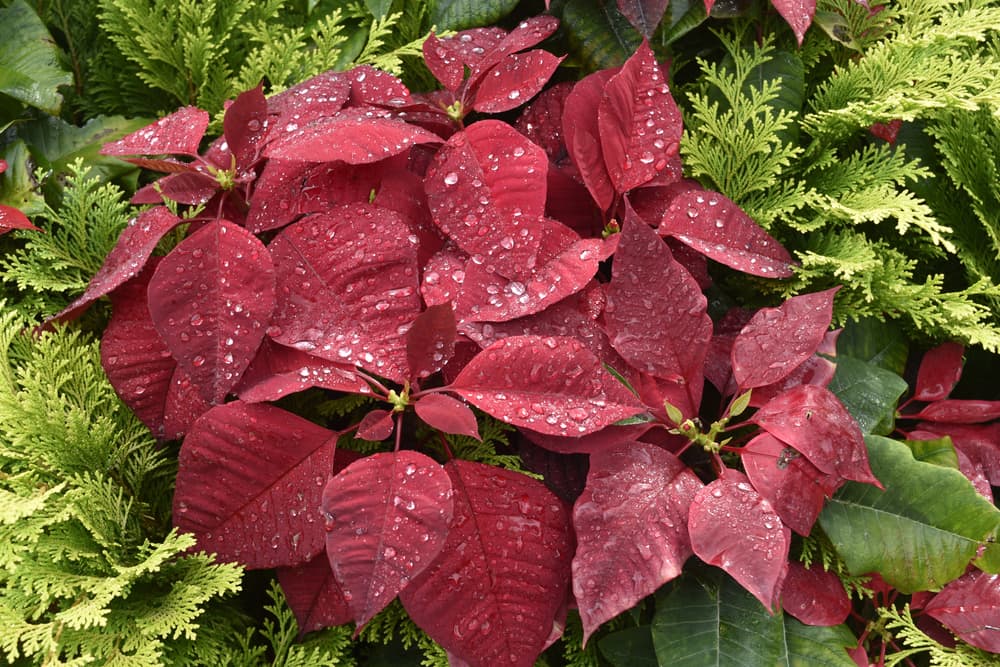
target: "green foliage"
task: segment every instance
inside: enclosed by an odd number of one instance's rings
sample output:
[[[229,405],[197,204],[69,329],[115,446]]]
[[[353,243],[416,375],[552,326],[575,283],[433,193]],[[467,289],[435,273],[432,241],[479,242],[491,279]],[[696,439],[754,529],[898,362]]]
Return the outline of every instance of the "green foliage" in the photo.
[[[374,617],[361,631],[359,637],[364,642],[377,645],[397,643],[406,651],[417,650],[422,656],[420,664],[426,667],[448,667],[449,663],[446,652],[432,640],[411,620],[400,602],[396,599]]]
[[[0,8],[0,95],[8,96],[22,103],[54,114],[58,113],[62,103],[62,96],[57,89],[72,82],[70,76],[60,65],[58,49],[53,45],[47,29],[38,16],[24,0],[16,0],[8,6]],[[0,131],[4,130],[7,119],[0,113]]]
[[[953,647],[944,646],[918,628],[907,603],[901,611],[893,607],[879,609],[879,619],[887,631],[892,631],[896,639],[907,648],[886,655],[885,663],[886,667],[893,667],[900,664],[912,664],[911,657],[921,654],[926,654],[925,658],[932,667],[989,667],[997,665],[997,656],[986,652],[960,641]]]

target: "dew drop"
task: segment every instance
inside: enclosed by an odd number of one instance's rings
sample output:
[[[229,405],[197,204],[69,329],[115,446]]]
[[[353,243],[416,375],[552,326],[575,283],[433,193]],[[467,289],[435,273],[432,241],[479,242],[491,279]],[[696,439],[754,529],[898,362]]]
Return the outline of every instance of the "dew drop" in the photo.
[[[457,173],[453,172],[448,172],[450,173],[446,174],[443,180],[445,184],[449,186],[454,185],[458,182],[458,177]]]

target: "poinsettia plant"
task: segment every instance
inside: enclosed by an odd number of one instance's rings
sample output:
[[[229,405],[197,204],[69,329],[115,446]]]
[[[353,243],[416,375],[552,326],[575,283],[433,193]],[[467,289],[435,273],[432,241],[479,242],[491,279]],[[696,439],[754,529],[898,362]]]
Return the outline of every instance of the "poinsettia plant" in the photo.
[[[830,330],[835,289],[795,297],[755,312],[735,308],[712,322],[704,292],[711,284],[710,261],[765,280],[791,276],[790,254],[728,198],[683,178],[678,148],[684,126],[664,69],[646,43],[621,67],[545,88],[560,59],[535,47],[556,29],[555,19],[538,16],[510,30],[476,29],[426,41],[423,55],[444,90],[422,96],[371,66],[323,74],[267,99],[259,87],[241,94],[224,113],[224,134],[201,151],[209,115],[188,107],[105,147],[104,152],[169,174],[138,192],[134,201],[153,205],[132,221],[83,295],[56,317],[70,319],[107,294],[114,310],[101,342],[102,363],[118,394],[161,440],[182,439],[174,505],[175,526],[196,536],[200,548],[252,568],[274,568],[304,631],[350,622],[361,628],[398,596],[411,618],[462,665],[529,664],[560,634],[568,606],[578,608],[586,638],[679,575],[691,555],[724,571],[772,613],[786,611],[809,625],[839,625],[851,607],[836,575],[789,560],[793,534],[808,536],[827,502],[845,483],[880,490],[861,428],[831,390],[837,332]],[[548,455],[587,454],[586,487],[567,502],[562,491],[525,474],[451,456],[446,435],[478,437],[481,419],[500,419]],[[368,397],[373,408],[355,423],[315,423],[275,403],[306,389]],[[345,434],[386,445],[366,456],[337,445]],[[169,232],[184,225],[183,239],[160,258],[153,252]],[[917,400],[938,400],[927,383],[919,385]],[[521,109],[514,125],[489,116]],[[182,218],[164,200],[192,207]]]

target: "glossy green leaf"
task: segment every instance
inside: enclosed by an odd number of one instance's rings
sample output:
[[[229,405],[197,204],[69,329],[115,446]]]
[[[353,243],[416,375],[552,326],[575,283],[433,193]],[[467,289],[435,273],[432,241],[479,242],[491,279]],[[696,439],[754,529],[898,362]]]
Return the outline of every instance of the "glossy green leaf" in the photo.
[[[896,325],[868,318],[860,321],[852,322],[844,328],[837,341],[838,356],[847,356],[870,363],[900,375],[904,373],[908,352],[906,338]]]
[[[431,20],[438,32],[449,30],[460,30],[473,27],[492,24],[511,12],[517,4],[517,0],[431,0]]]
[[[74,160],[82,157],[88,167],[106,178],[112,178],[136,168],[116,158],[100,156],[99,152],[104,143],[115,140],[149,124],[152,120],[143,118],[129,119],[118,116],[111,117],[99,116],[89,120],[80,128],[55,117],[47,116],[18,127],[18,134],[31,148],[33,156],[39,165],[59,173],[65,173]]]
[[[682,37],[701,24],[708,18],[703,0],[671,0],[668,6],[666,14],[663,19],[660,30],[660,42],[664,45],[669,45]]]
[[[841,401],[853,417],[858,421],[863,433],[886,435],[892,432],[896,407],[901,396],[908,388],[907,382],[894,373],[867,362],[839,355],[836,359],[837,367],[836,372],[828,387]]]
[[[598,646],[601,653],[613,667],[659,667],[655,652],[649,625],[625,629],[610,634],[598,641]]]
[[[852,574],[879,572],[888,583],[904,593],[937,589],[961,575],[981,544],[995,538],[1000,531],[1000,511],[976,492],[972,485],[960,471],[916,460],[906,444],[878,436],[868,436],[866,440],[872,470],[886,488],[884,492],[870,485],[847,482],[826,505],[819,518],[820,524],[837,549]]]
[[[622,65],[628,57],[633,54],[641,43],[641,36],[618,11],[614,0],[572,0],[565,5],[562,17],[562,25],[567,33],[572,51],[588,70],[593,71]]]
[[[782,614],[770,615],[758,601],[731,578],[715,569],[693,576],[689,574],[657,595],[657,606],[651,627],[652,639],[660,665],[675,667],[702,667],[709,664],[718,667],[744,667],[748,665],[780,665],[802,667],[851,667],[855,664],[843,648],[856,642],[845,628],[810,628]]]
[[[8,7],[0,9],[0,92],[27,104],[52,114],[57,114],[62,104],[62,95],[58,92],[57,87],[72,84],[72,76],[59,66],[60,52],[40,19],[33,9],[23,0],[15,0]]]
[[[946,437],[930,440],[907,440],[903,441],[910,449],[915,459],[921,461],[958,470],[959,468],[958,458],[951,437]]]

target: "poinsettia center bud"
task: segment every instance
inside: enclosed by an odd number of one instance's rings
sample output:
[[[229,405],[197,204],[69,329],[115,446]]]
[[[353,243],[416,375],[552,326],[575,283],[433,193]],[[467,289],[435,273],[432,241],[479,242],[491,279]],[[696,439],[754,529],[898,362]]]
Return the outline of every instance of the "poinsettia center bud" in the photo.
[[[227,191],[232,189],[235,185],[236,177],[235,169],[231,170],[216,170],[213,170],[213,174],[220,188]]]
[[[461,101],[456,100],[453,104],[445,108],[447,115],[456,122],[460,122],[464,116],[464,109]]]
[[[406,382],[401,393],[398,393],[394,390],[389,390],[386,400],[393,405],[392,412],[403,412],[409,403],[410,393],[410,387],[409,382]]]
[[[602,238],[607,238],[612,235],[620,233],[621,229],[620,223],[617,220],[613,219],[607,223],[602,232]]]

